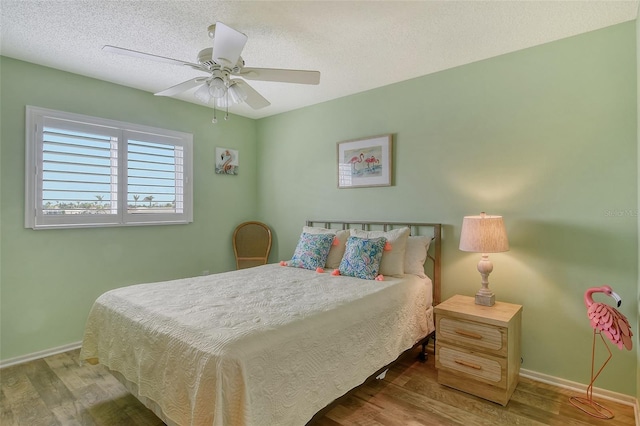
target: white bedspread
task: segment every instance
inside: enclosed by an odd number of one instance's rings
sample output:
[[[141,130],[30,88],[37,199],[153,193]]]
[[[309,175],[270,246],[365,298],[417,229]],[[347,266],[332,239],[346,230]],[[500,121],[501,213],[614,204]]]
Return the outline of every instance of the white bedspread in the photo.
[[[431,298],[431,281],[408,275],[404,278],[388,278],[383,282],[333,276],[274,264],[208,276],[132,286],[109,291],[97,299],[88,318],[80,359],[96,360],[136,384],[140,395],[153,401],[159,406],[165,419],[180,425],[218,425],[233,426],[304,425],[318,411],[363,381],[378,369],[390,363],[433,329],[432,319],[426,317]]]

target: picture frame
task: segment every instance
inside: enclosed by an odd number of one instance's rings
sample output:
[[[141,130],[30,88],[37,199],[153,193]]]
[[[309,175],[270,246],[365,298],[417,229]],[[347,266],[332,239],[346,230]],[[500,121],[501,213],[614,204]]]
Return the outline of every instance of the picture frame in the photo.
[[[392,134],[376,136],[353,140],[338,142],[337,149],[338,188],[347,188],[392,186]]]
[[[215,174],[234,175],[238,175],[239,171],[239,151],[227,148],[217,147],[215,149]]]

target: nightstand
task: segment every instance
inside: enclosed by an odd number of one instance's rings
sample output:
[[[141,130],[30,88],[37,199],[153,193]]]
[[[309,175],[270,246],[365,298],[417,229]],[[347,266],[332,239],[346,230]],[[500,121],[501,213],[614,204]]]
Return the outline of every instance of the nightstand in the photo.
[[[456,295],[435,307],[436,327],[436,365],[439,383],[503,405],[507,404],[518,382],[521,359],[521,323],[522,305],[499,302],[490,307],[475,304],[474,298],[460,295]]]

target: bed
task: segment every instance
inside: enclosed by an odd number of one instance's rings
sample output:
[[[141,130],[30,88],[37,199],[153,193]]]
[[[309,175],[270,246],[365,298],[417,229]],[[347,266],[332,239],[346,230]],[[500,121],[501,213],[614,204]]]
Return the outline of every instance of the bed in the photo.
[[[85,362],[103,364],[135,396],[169,425],[225,425],[229,426],[304,425],[320,410],[393,362],[405,351],[419,344],[425,345],[434,332],[432,307],[440,301],[440,256],[441,224],[424,223],[307,221],[291,260],[242,270],[157,283],[140,284],[108,291],[97,299],[88,317],[80,356]],[[373,280],[351,275],[349,261],[356,263],[366,256],[353,250],[372,243],[383,251]],[[297,261],[310,259],[299,254],[315,253],[303,244],[303,240],[331,243],[324,261],[311,256],[311,260],[322,262],[323,268],[299,267]],[[334,276],[336,269],[344,273]]]

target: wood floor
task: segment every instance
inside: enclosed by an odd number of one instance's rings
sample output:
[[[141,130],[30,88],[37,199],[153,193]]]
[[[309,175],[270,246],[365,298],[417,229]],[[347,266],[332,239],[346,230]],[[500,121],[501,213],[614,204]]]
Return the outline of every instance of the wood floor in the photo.
[[[392,367],[384,380],[371,380],[342,398],[314,417],[308,426],[382,425],[386,426],[451,425],[560,425],[567,426],[590,425],[628,426],[635,425],[633,407],[604,401],[604,405],[615,413],[615,418],[609,421],[594,419],[570,405],[568,399],[572,392],[528,379],[521,380],[509,404],[504,407],[437,384],[433,354],[425,364],[415,360],[416,351],[408,354]],[[52,425],[164,425],[159,419],[126,391],[124,387],[101,366],[79,365],[77,350],[0,370],[0,424],[4,426],[23,425],[27,426]]]

